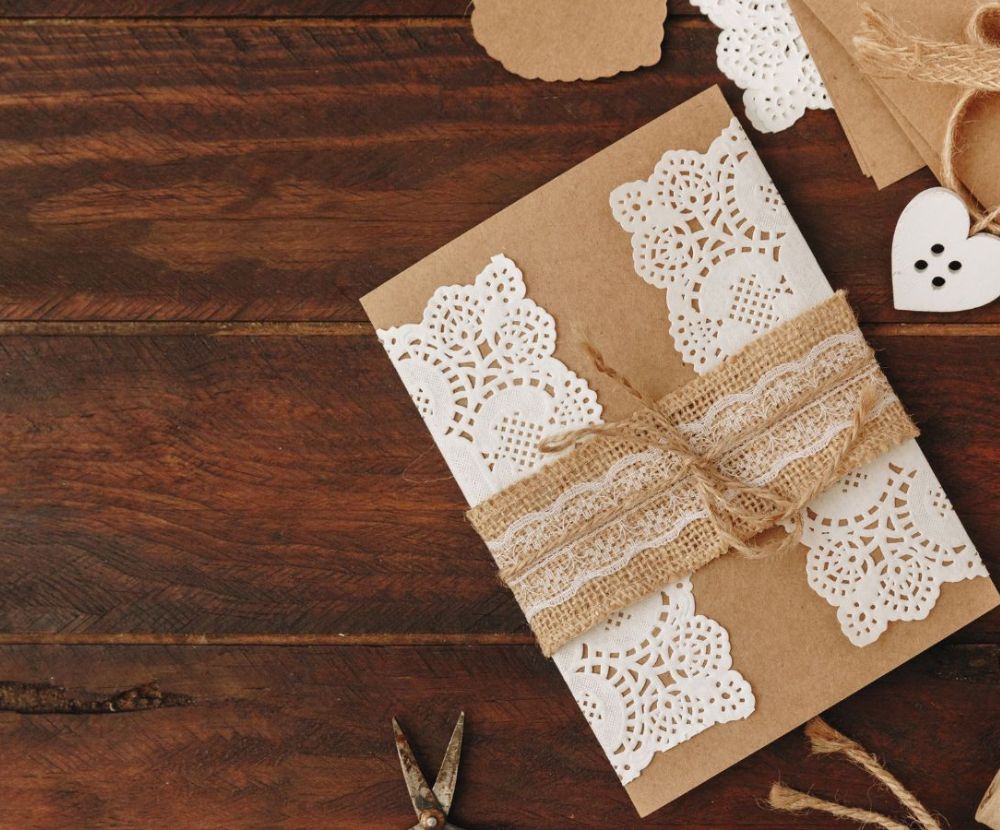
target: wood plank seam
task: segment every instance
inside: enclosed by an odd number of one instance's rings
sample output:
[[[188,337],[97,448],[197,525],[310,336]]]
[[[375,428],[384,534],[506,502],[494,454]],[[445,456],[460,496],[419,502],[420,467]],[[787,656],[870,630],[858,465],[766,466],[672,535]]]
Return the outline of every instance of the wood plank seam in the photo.
[[[208,336],[213,337],[236,336],[278,336],[289,337],[312,336],[371,336],[375,333],[369,322],[257,321],[222,322],[200,321],[18,321],[0,321],[0,336],[84,336]]]
[[[375,334],[371,324],[366,322],[256,321],[215,322],[211,321],[50,321],[10,320],[0,322],[0,336],[81,336],[85,337],[106,336],[205,336],[214,337],[237,336],[275,336],[288,337],[311,336],[370,336]],[[1000,337],[1000,323],[934,323],[862,323],[862,329],[871,336]]]
[[[406,648],[433,647],[455,647],[526,646],[537,647],[533,636],[528,632],[494,633],[392,633],[356,634],[146,634],[102,634],[74,633],[66,634],[45,632],[33,634],[0,633],[0,646],[171,646],[192,647],[196,646],[231,647],[398,647]],[[942,642],[935,647],[959,648],[998,645],[993,639],[971,638],[960,642]]]
[[[148,646],[153,645],[188,646],[329,646],[374,647],[384,646],[403,647],[444,646],[451,647],[536,645],[531,633],[401,633],[274,635],[237,634],[210,635],[194,634],[126,634],[48,633],[30,634],[0,633],[0,646],[47,645],[89,646],[120,645]]]
[[[211,24],[241,22],[269,23],[274,21],[291,20],[321,21],[330,20],[349,22],[382,22],[396,25],[418,21],[470,20],[473,2],[469,0],[460,13],[418,14],[375,14],[355,13],[336,15],[327,13],[282,15],[278,14],[193,14],[189,16],[174,14],[159,15],[154,13],[129,15],[119,14],[55,14],[47,17],[44,13],[19,15],[15,13],[8,13],[0,16],[0,25],[7,23],[35,23],[73,25],[81,23],[131,22],[152,23],[159,25],[175,23],[206,22]],[[706,17],[699,10],[685,5],[670,9],[668,20]]]
[[[26,28],[38,26],[52,27],[59,26],[78,28],[98,27],[103,28],[114,26],[161,29],[166,26],[175,26],[188,28],[247,27],[294,26],[336,28],[351,28],[362,22],[366,26],[397,29],[402,21],[406,26],[421,25],[468,27],[469,17],[440,16],[415,16],[403,18],[389,18],[381,16],[337,17],[282,16],[268,17],[224,16],[174,17],[133,17],[125,16],[62,18],[28,17],[21,18],[5,16],[0,18],[0,28]],[[672,25],[687,28],[715,27],[702,15],[677,15]]]

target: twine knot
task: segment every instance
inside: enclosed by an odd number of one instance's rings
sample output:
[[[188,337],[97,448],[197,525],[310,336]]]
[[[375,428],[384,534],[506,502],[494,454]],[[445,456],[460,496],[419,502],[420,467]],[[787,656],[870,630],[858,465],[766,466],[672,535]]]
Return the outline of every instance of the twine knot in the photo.
[[[846,472],[841,469],[845,459],[856,446],[865,424],[878,402],[878,390],[870,384],[863,387],[853,418],[827,468],[816,478],[815,483],[793,498],[787,498],[770,489],[746,483],[723,473],[718,466],[718,461],[746,437],[744,432],[735,433],[703,453],[697,453],[655,400],[640,390],[623,374],[608,364],[603,355],[587,340],[582,345],[596,371],[613,381],[641,404],[651,415],[654,428],[643,435],[649,446],[667,450],[680,460],[680,465],[663,487],[667,489],[686,477],[691,477],[712,523],[721,540],[733,551],[742,556],[755,559],[779,556],[797,547],[803,534],[802,511],[831,482]],[[619,423],[606,423],[568,431],[542,440],[538,449],[543,453],[555,453],[568,449],[587,437],[599,434],[612,434],[622,428]],[[743,540],[736,532],[735,523],[741,520],[750,525],[761,523],[768,527],[783,526],[787,533],[779,540],[759,543]],[[500,576],[505,583],[519,576],[532,563],[522,562],[500,571]],[[776,423],[800,405],[793,399],[776,411],[769,422]],[[843,381],[842,375],[835,375],[813,394],[820,394]]]
[[[986,209],[959,180],[955,170],[960,130],[972,101],[982,96],[1000,92],[1000,3],[990,3],[978,8],[966,27],[967,43],[958,43],[935,41],[907,32],[899,23],[866,4],[862,6],[862,25],[852,42],[860,65],[873,74],[889,77],[904,77],[920,81],[958,86],[962,92],[949,117],[942,153],[942,184],[962,196],[974,221],[971,234],[986,230],[1000,235],[1000,205]]]

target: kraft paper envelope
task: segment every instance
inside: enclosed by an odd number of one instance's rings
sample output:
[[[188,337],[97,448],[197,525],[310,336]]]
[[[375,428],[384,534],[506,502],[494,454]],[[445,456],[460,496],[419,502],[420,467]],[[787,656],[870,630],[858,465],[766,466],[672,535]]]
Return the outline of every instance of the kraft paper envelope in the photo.
[[[836,39],[810,9],[806,0],[788,0],[797,22],[834,104],[835,109],[864,174],[872,178],[880,190],[925,166],[925,161],[876,90]]]
[[[583,335],[598,346],[610,362],[655,398],[691,381],[697,375],[681,358],[670,333],[665,292],[636,276],[630,237],[610,212],[609,194],[624,183],[647,178],[666,151],[686,150],[705,154],[734,119],[718,88],[712,88],[645,126],[492,217],[362,298],[364,309],[383,337],[389,328],[418,322],[436,288],[468,284],[501,252],[520,268],[529,297],[553,316],[558,332],[555,355],[595,391],[606,421],[621,419],[635,410],[635,400],[593,369],[581,345]],[[892,622],[878,640],[861,648],[850,643],[838,623],[836,611],[807,584],[804,547],[786,556],[757,562],[726,555],[692,575],[697,612],[720,623],[729,633],[733,666],[752,687],[757,707],[746,719],[717,724],[655,756],[626,789],[640,815],[650,813],[791,730],[995,607],[1000,597],[987,576],[942,584],[939,598],[925,620]],[[565,736],[567,741],[593,740],[580,720],[580,735]],[[830,291],[813,260],[820,292]],[[461,320],[438,320],[440,325],[460,325]]]
[[[957,87],[945,84],[933,84],[902,78],[868,76],[871,84],[924,161],[938,174],[941,168],[941,153],[949,117],[961,93]],[[1000,132],[1000,106],[994,97],[980,102],[969,112],[962,134],[962,153],[957,166],[958,175],[981,203],[990,206],[1000,203],[1000,157],[996,152],[996,137]],[[869,0],[872,7],[899,22],[907,32],[936,41],[963,43],[967,40],[966,27],[982,2],[975,0]],[[805,4],[850,57],[853,53],[852,39],[860,27],[862,16],[860,4],[843,0],[794,0],[796,5]],[[864,117],[856,80],[844,85],[841,97],[847,96],[849,102],[842,115],[851,122],[853,132]],[[868,163],[872,167],[877,137],[870,142],[863,142]],[[883,115],[874,115],[875,123],[883,123]],[[816,37],[806,15],[806,24]],[[889,132],[885,135],[895,143]]]

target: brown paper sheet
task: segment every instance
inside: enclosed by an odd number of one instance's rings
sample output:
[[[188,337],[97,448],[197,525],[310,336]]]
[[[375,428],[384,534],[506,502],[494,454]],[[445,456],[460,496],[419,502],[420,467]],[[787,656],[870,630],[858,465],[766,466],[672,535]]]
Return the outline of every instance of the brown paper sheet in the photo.
[[[490,56],[501,62],[507,70],[525,78],[555,81],[592,80],[655,64],[660,58],[668,0],[516,0],[476,0],[471,19],[474,35]]]
[[[611,363],[657,398],[696,377],[673,347],[663,292],[643,282],[633,271],[630,239],[613,218],[608,203],[610,191],[621,183],[647,177],[666,149],[690,149],[703,153],[733,117],[718,88],[712,88],[640,129],[476,227],[361,299],[363,306],[377,329],[420,320],[427,298],[441,285],[470,283],[494,254],[505,253],[521,268],[530,296],[555,317],[559,334],[556,356],[588,381],[603,403],[605,420],[617,420],[633,412],[636,404],[629,395],[594,370],[579,344],[582,334],[599,345]],[[723,556],[692,577],[699,612],[719,621],[730,633],[734,666],[753,685],[757,711],[746,720],[717,725],[660,755],[626,789],[640,815],[647,815],[866,685],[996,606],[1000,597],[988,578],[944,585],[936,606],[925,622],[893,623],[875,644],[856,649],[841,632],[833,609],[807,586],[802,549],[780,559],[755,561]]]
[[[949,117],[961,93],[959,89],[951,85],[926,83],[903,78],[883,78],[867,76],[917,150],[939,176],[941,153]],[[1000,96],[992,96],[969,113],[962,136],[963,154],[957,166],[958,175],[982,204],[991,206],[1000,203],[1000,156],[997,152],[997,137],[1000,133]],[[901,22],[906,30],[930,39],[949,42],[966,42],[966,28],[982,0],[871,0],[872,7]],[[842,0],[802,0],[849,56],[853,52],[852,39],[860,27],[861,11],[859,4]],[[858,120],[856,116],[848,116],[855,125]],[[867,156],[869,165],[873,163],[871,156]]]
[[[834,104],[835,109],[864,174],[872,178],[880,190],[925,166],[926,162],[877,92],[842,46],[811,10],[805,0],[789,0],[789,4]]]

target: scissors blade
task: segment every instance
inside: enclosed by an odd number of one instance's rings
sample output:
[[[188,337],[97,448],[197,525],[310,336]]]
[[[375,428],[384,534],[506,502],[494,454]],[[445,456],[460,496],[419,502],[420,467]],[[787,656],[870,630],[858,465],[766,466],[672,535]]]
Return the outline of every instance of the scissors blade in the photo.
[[[464,731],[464,712],[461,712],[450,739],[433,788],[433,792],[445,814],[449,813],[456,785]]]
[[[429,788],[412,751],[408,741],[401,729],[395,717],[392,722],[396,745],[406,785],[417,817],[421,816],[421,805],[423,801],[422,792],[427,792]]]

